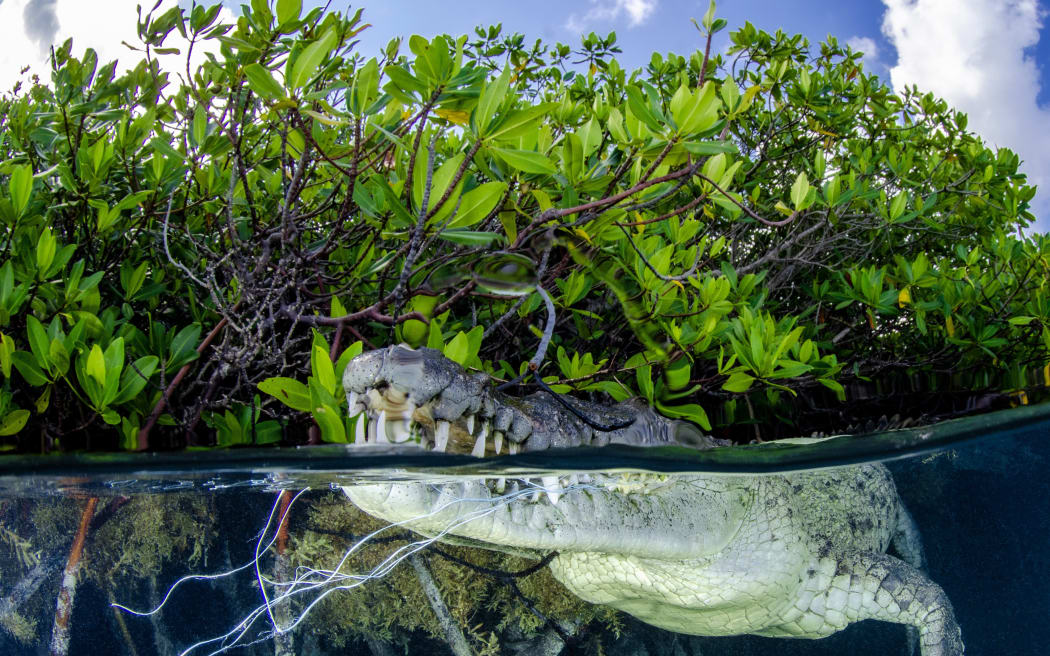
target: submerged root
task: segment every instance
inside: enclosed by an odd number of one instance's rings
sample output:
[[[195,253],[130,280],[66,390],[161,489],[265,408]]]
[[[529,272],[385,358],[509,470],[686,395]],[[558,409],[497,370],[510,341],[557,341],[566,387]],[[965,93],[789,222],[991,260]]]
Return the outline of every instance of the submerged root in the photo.
[[[552,622],[575,627],[599,617],[610,621],[615,612],[587,604],[567,592],[543,569],[535,575],[517,581],[520,594],[532,599],[528,606],[501,579],[477,573],[495,570],[511,571],[526,569],[531,561],[499,553],[460,547],[442,547],[455,554],[456,562],[442,558],[431,558],[428,569],[449,616],[442,621],[434,615],[432,601],[426,596],[414,571],[409,568],[394,569],[404,560],[413,558],[464,524],[484,516],[509,503],[530,500],[543,486],[527,484],[492,499],[484,507],[457,520],[434,537],[421,538],[401,530],[401,524],[386,525],[358,511],[340,494],[319,499],[301,522],[310,528],[289,540],[284,556],[294,568],[289,576],[271,576],[272,556],[279,532],[293,506],[307,490],[302,490],[285,506],[278,496],[257,539],[253,557],[243,565],[217,574],[187,576],[175,582],[153,610],[134,610],[116,603],[113,607],[141,617],[157,614],[187,580],[216,580],[252,571],[262,600],[226,633],[189,645],[180,654],[218,654],[235,647],[245,647],[286,634],[314,615],[312,622],[323,627],[324,640],[336,645],[358,640],[404,643],[419,629],[446,641],[450,624],[458,626],[481,651],[491,652],[500,632],[513,624],[515,635],[535,635]],[[445,510],[448,506],[478,499],[455,499],[408,523]],[[353,589],[354,594],[332,594]]]

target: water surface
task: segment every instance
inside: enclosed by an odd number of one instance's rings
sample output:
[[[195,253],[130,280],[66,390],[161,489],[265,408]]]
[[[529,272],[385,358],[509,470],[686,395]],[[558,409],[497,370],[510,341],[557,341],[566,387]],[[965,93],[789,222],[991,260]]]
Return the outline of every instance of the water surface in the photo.
[[[1044,581],[1050,574],[1050,405],[1041,404],[912,429],[791,446],[770,445],[713,450],[606,448],[523,454],[483,460],[411,450],[327,446],[286,450],[241,450],[145,455],[87,455],[0,458],[0,654],[45,653],[50,642],[61,578],[89,498],[98,499],[85,535],[68,654],[179,654],[196,643],[225,635],[262,603],[256,574],[286,581],[307,571],[296,567],[334,568],[347,548],[384,525],[354,509],[334,486],[377,481],[501,477],[523,489],[549,474],[619,476],[627,473],[765,475],[883,460],[891,468],[901,496],[921,530],[931,578],[943,587],[953,603],[969,654],[1043,654],[1050,641],[1050,594]],[[590,606],[561,589],[545,570],[512,579],[496,573],[528,571],[531,561],[463,547],[436,545],[420,552],[475,653],[654,655],[877,655],[909,653],[903,627],[867,620],[822,640],[788,640],[747,636],[711,638],[668,633],[607,609]],[[267,612],[240,637],[241,654],[450,654],[411,564],[406,561],[338,591],[331,584],[274,611],[277,622],[288,624],[325,592],[293,632],[276,642],[267,635]],[[367,573],[420,537],[389,528],[357,551],[340,572]],[[230,576],[180,583],[159,613],[140,617],[113,608],[113,602],[146,612],[160,603],[174,582],[187,575],[222,573],[254,561],[258,548],[259,562]],[[277,531],[282,490],[291,501],[286,531]],[[189,652],[207,655],[223,645],[215,641]]]

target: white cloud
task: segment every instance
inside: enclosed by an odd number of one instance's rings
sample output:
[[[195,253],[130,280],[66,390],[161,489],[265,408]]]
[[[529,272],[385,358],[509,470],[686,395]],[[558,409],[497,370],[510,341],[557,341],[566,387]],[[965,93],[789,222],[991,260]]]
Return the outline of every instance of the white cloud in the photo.
[[[657,7],[658,0],[590,0],[591,8],[581,16],[576,14],[570,15],[566,24],[567,28],[575,32],[587,31],[591,25],[600,22],[612,22],[625,15],[629,26],[634,27],[647,21]]]
[[[879,50],[875,41],[869,37],[854,36],[846,40],[846,44],[855,50],[863,53],[863,59],[869,67],[878,65],[879,61]]]
[[[1050,106],[1040,106],[1037,101],[1040,88],[1040,71],[1033,57],[1025,54],[1025,50],[1037,44],[1043,16],[1035,0],[882,0],[887,8],[882,31],[897,49],[898,63],[890,68],[892,84],[898,90],[912,84],[943,98],[956,108],[968,114],[968,127],[993,145],[1011,148],[1023,159],[1022,170],[1040,189],[1033,202],[1037,230],[1050,231]]]
[[[100,65],[118,59],[118,73],[131,67],[141,58],[141,54],[127,49],[121,41],[138,46],[136,5],[142,4],[147,11],[154,2],[139,0],[107,0],[103,2],[80,0],[3,0],[0,4],[0,83],[0,92],[9,91],[18,79],[27,79],[19,73],[22,68],[30,66],[27,75],[38,74],[43,82],[49,80],[49,52],[51,44],[60,44],[68,38],[73,37],[73,53],[80,57],[89,46],[97,52]],[[162,66],[171,73],[184,72],[186,40],[174,29],[164,46],[181,47],[183,55],[161,55]],[[220,13],[220,22],[234,22],[235,16],[225,7]],[[194,65],[204,60],[203,47],[199,44],[194,47]],[[159,15],[176,4],[176,0],[163,0],[155,16]],[[217,46],[211,46],[216,53]]]

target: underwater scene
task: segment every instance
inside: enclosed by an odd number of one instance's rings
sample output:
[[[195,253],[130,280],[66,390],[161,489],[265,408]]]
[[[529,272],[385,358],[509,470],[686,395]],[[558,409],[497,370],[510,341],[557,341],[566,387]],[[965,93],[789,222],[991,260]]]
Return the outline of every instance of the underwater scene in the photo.
[[[1050,596],[1043,578],[1050,570],[1050,405],[1041,404],[914,428],[791,443],[703,448],[610,446],[509,452],[482,436],[484,460],[427,443],[386,444],[372,435],[360,445],[196,453],[5,458],[0,466],[0,654],[398,654],[815,655],[963,654],[1043,654],[1050,639]]]

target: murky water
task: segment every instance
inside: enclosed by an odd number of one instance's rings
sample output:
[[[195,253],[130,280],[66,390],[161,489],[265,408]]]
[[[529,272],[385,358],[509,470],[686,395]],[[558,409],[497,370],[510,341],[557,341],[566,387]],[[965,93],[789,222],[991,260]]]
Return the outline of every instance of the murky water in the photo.
[[[930,578],[942,587],[953,606],[969,655],[1044,655],[1050,640],[1050,503],[1050,405],[1043,404],[916,429],[802,445],[724,449],[709,451],[616,449],[534,453],[481,461],[465,457],[331,446],[291,451],[235,451],[145,456],[87,456],[64,458],[8,458],[0,460],[0,653],[147,654],[213,653],[225,647],[248,654],[570,654],[719,656],[717,655],[907,655],[909,641],[901,625],[865,620],[821,640],[745,636],[700,637],[658,629],[623,612],[585,602],[562,586],[535,558],[432,540],[369,516],[352,505],[340,487],[404,481],[432,489],[487,491],[510,511],[550,503],[542,488],[555,491],[561,505],[590,490],[615,488],[630,496],[688,479],[760,481],[789,472],[885,461],[921,533]],[[55,624],[68,623],[69,641],[55,640]],[[296,628],[273,637],[273,625]],[[67,619],[55,611],[64,604],[73,611]]]

